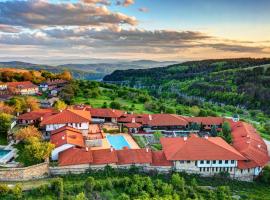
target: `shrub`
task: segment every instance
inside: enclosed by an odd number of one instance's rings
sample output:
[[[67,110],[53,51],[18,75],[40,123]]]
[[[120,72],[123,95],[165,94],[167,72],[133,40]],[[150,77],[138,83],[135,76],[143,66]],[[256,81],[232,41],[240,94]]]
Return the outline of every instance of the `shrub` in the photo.
[[[61,178],[57,178],[53,180],[51,184],[52,189],[55,193],[57,196],[59,200],[63,200],[63,195],[64,191],[63,184],[63,179]]]
[[[4,196],[8,194],[9,190],[9,187],[5,184],[0,184],[0,196]]]

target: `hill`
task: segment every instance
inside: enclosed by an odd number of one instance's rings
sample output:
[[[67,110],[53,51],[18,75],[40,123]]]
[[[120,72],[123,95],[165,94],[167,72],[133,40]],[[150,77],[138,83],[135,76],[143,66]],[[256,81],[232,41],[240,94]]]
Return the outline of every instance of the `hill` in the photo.
[[[145,69],[153,67],[163,67],[168,65],[178,63],[174,61],[169,61],[161,62],[149,60],[139,60],[137,61],[118,61],[109,63],[105,63],[99,62],[100,63],[80,64],[66,64],[55,66],[46,65],[15,61],[7,62],[0,62],[0,68],[14,68],[32,70],[46,70],[55,73],[61,72],[66,69],[72,72],[73,77],[77,79],[96,80],[100,80],[106,75],[111,73],[116,70],[135,69]]]
[[[242,58],[237,59],[224,59],[212,60],[192,61],[161,68],[157,68],[133,70],[128,70],[122,71],[118,70],[104,77],[104,81],[123,84],[138,88],[144,88],[151,92],[154,96],[161,96],[165,98],[179,98],[197,97],[198,100],[218,103],[221,105],[232,105],[238,107],[255,110],[259,109],[269,114],[270,112],[270,59],[266,58],[262,59]]]

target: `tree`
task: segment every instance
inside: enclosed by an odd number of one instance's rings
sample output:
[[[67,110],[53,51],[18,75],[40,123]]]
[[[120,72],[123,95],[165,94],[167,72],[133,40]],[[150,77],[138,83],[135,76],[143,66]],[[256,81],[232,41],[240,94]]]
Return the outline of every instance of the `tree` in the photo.
[[[67,80],[68,81],[72,80],[72,76],[70,72],[66,70],[64,71],[60,74],[58,76],[59,79]]]
[[[10,114],[14,113],[15,109],[14,108],[10,106],[5,104],[5,103],[1,101],[0,104],[0,113],[5,113]]]
[[[66,109],[67,106],[64,101],[60,100],[57,100],[54,105],[54,108],[59,111]]]
[[[10,127],[12,118],[12,115],[11,115],[4,113],[0,113],[0,136],[1,138],[5,137],[5,138],[7,137],[7,133]]]
[[[232,200],[230,189],[228,186],[219,186],[216,191],[217,196],[217,200]]]
[[[35,110],[39,109],[39,104],[37,99],[33,97],[26,97],[25,99],[26,107],[30,109],[31,110]]]
[[[102,108],[107,108],[108,106],[106,101],[104,102],[103,103]]]
[[[185,186],[185,182],[184,178],[180,176],[181,175],[174,173],[176,174],[173,174],[171,178],[171,182],[174,188],[181,193],[181,194],[184,198],[186,195]]]
[[[16,134],[16,138],[17,140],[21,140],[25,141],[32,137],[36,137],[36,138],[40,139],[42,138],[42,134],[36,127],[32,126],[27,126],[27,127],[19,129]]]
[[[217,129],[216,125],[213,125],[211,128],[211,132],[210,130],[211,136],[216,137],[217,135]]]
[[[44,142],[39,140],[39,138],[35,137],[30,137],[24,142],[26,142],[21,154],[22,158],[22,159],[24,162],[24,164],[31,165],[40,163],[45,161],[45,159],[49,158],[49,157],[51,153],[54,148],[54,145],[49,142]]]
[[[197,106],[192,106],[190,109],[190,111],[191,115],[196,117],[197,116],[198,116],[200,112],[200,108]]]
[[[115,109],[120,109],[121,108],[121,104],[119,102],[113,101],[110,103],[110,108]]]
[[[224,136],[224,139],[229,143],[233,142],[232,141],[231,128],[229,122],[224,122],[222,125],[222,132]]]
[[[267,133],[270,134],[270,121],[268,121],[264,124],[264,128]]]
[[[163,136],[161,132],[159,131],[155,131],[154,134],[153,134],[156,141],[159,141],[162,136]]]
[[[265,166],[267,167],[264,167],[261,174],[259,178],[260,181],[267,184],[270,184],[270,166]]]
[[[84,193],[82,192],[80,193],[77,195],[76,194],[75,200],[87,200],[87,199]]]
[[[53,192],[54,191],[58,198],[57,199],[59,200],[63,200],[64,191],[63,180],[62,178],[57,178],[53,180],[51,184],[52,188]]]

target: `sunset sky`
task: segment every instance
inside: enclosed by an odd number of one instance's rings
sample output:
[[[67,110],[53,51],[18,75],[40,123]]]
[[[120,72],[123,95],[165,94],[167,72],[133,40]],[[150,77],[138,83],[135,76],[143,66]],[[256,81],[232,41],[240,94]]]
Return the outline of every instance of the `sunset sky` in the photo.
[[[28,0],[24,1],[10,0],[0,0],[0,61],[15,60],[51,63],[62,60],[91,60],[92,58],[103,59],[138,60],[138,59],[171,60],[179,61],[212,58],[247,57],[270,57],[270,0],[140,0],[53,0],[49,1],[43,0]]]

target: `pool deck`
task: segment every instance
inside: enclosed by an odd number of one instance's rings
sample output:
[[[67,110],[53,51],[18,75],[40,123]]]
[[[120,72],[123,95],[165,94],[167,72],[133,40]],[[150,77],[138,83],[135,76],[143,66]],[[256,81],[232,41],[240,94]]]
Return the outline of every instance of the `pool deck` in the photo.
[[[126,140],[129,144],[131,149],[140,149],[140,147],[138,145],[129,134],[124,133],[121,133],[117,134],[109,134],[112,135],[122,135]],[[106,138],[102,139],[102,146],[100,147],[92,147],[91,150],[107,149],[110,148],[110,144]]]

